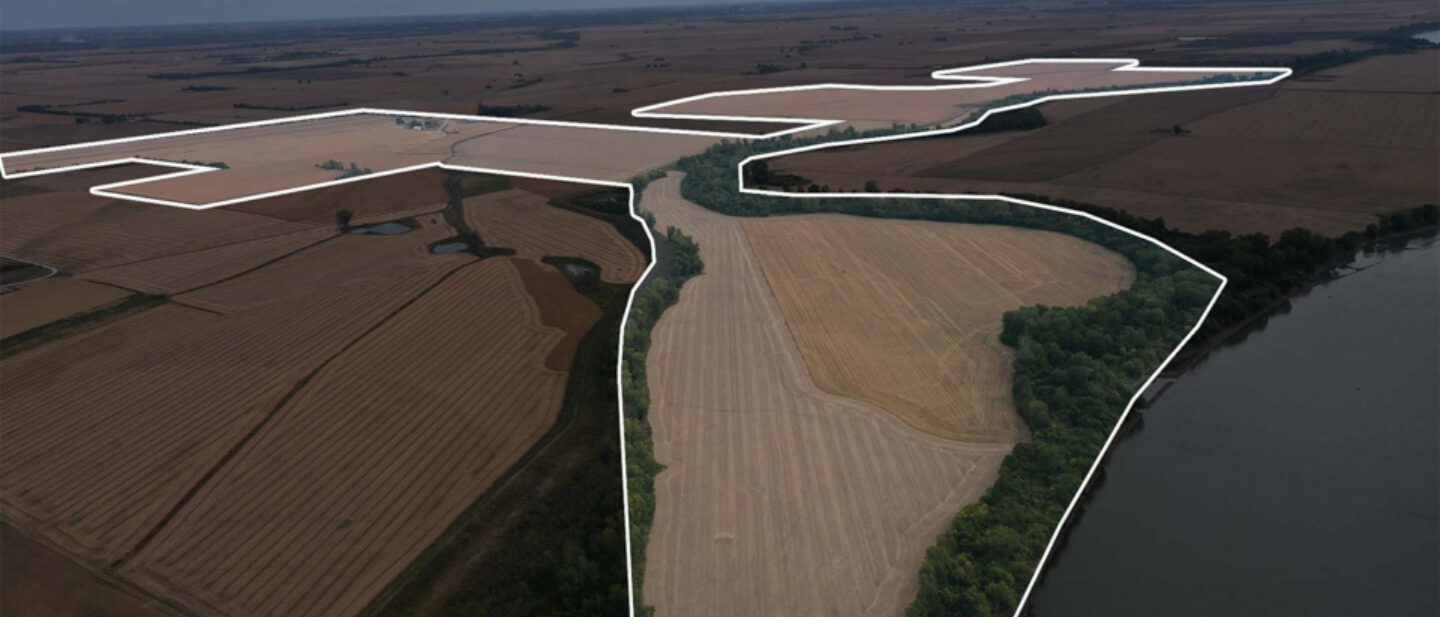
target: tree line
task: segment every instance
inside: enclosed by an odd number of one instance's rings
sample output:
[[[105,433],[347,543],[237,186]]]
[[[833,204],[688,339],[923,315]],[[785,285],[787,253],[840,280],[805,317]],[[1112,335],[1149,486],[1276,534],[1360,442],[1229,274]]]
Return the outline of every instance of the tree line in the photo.
[[[690,237],[671,225],[657,243],[668,243],[673,250],[657,250],[657,256],[672,255],[670,268],[655,268],[636,294],[632,303],[624,335],[621,386],[624,403],[624,429],[633,577],[632,588],[636,602],[636,615],[645,616],[653,614],[653,608],[641,603],[647,541],[655,510],[654,479],[664,467],[653,456],[653,439],[648,419],[650,399],[645,362],[651,342],[651,331],[663,312],[678,301],[681,287],[691,278],[703,272],[704,265],[699,253],[699,245]],[[644,185],[658,176],[654,173],[635,181],[637,197]],[[645,217],[654,227],[654,217],[646,211]],[[667,270],[667,275],[656,275]]]

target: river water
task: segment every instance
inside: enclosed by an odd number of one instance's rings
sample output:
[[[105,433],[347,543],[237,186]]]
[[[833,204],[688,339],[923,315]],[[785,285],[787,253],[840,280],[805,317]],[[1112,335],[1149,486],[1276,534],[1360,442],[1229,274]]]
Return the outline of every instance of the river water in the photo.
[[[1034,617],[1298,615],[1311,616],[1440,615],[1440,385],[1440,244],[1433,239],[1414,241],[1403,252],[1357,259],[1360,270],[1312,290],[1239,344],[1221,349],[1179,379],[1144,414],[1143,428],[1116,443],[1106,474],[1030,602]]]

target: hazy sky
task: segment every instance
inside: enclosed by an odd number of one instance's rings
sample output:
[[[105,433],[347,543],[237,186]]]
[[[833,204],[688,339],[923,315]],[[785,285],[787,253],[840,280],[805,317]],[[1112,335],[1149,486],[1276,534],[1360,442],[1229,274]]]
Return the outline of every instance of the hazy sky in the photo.
[[[0,29],[115,26],[375,17],[405,15],[508,12],[530,12],[560,9],[593,9],[642,6],[689,6],[723,4],[753,3],[757,0],[293,0],[0,0]]]

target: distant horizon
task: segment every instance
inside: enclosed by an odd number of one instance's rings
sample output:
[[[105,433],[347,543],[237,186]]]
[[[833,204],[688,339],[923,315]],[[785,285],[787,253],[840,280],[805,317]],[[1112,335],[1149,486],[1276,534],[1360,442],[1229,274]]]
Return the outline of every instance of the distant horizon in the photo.
[[[369,0],[360,2],[311,4],[296,7],[282,0],[260,0],[238,5],[217,3],[212,0],[150,0],[144,12],[127,11],[123,3],[113,3],[102,0],[61,0],[43,4],[30,0],[0,0],[0,32],[12,33],[78,30],[134,29],[199,26],[230,26],[361,21],[385,19],[420,19],[450,17],[507,17],[556,13],[601,13],[615,11],[654,9],[682,10],[747,6],[772,8],[806,4],[860,4],[865,0],[783,0],[775,3],[746,0],[531,0],[522,9],[504,1],[467,2],[463,0],[421,0],[410,2],[391,0]],[[171,5],[173,19],[154,20],[154,14],[167,11],[154,5]],[[78,15],[96,16],[86,20],[67,19]],[[144,14],[140,19],[130,19],[134,14]]]

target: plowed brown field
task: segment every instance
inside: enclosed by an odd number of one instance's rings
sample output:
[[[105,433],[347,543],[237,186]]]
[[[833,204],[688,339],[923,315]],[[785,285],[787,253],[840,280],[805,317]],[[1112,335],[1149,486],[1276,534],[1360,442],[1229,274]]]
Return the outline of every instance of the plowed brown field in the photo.
[[[1025,437],[1028,429],[1014,409],[1011,389],[1013,353],[998,340],[1003,313],[1028,305],[1071,306],[1127,288],[1134,278],[1134,269],[1125,257],[1064,234],[1002,226],[868,219],[839,215],[806,215],[744,220],[743,227],[816,385],[825,391],[864,400],[893,413],[912,426],[935,435],[961,441],[1012,443]]]
[[[738,220],[716,214],[684,201],[678,194],[678,178],[671,176],[648,185],[643,205],[656,214],[661,226],[674,225],[697,239],[707,271],[686,285],[679,303],[666,312],[655,329],[648,362],[656,459],[667,467],[656,480],[656,513],[648,548],[643,600],[664,616],[845,615],[899,615],[913,596],[922,555],[959,509],[977,498],[992,484],[1010,444],[970,444],[946,440],[914,429],[874,405],[825,393],[813,383]]]
[[[545,368],[546,357],[567,334],[541,323],[541,313],[511,260],[491,259],[459,270],[317,373],[123,571],[140,585],[210,615],[346,616],[356,613],[530,447],[554,423],[563,395],[566,373]],[[584,332],[598,317],[598,309],[587,319],[571,320],[571,333]],[[567,302],[589,302],[574,292]]]
[[[466,221],[490,245],[515,248],[518,255],[539,258],[545,256],[584,258],[600,266],[602,280],[612,283],[629,283],[638,280],[646,265],[643,254],[610,224],[602,220],[549,205],[543,196],[520,190],[508,190],[468,198],[464,201]]]
[[[124,290],[114,287],[71,278],[52,278],[25,283],[13,292],[0,294],[0,337],[5,337],[81,312],[119,301],[130,294]]]

